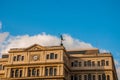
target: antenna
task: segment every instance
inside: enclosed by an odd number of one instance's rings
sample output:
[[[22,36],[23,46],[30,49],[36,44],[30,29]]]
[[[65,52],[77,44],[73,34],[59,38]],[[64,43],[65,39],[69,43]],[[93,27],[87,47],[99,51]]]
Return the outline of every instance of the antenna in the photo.
[[[60,39],[61,41],[60,45],[63,46],[63,42],[64,40],[62,35],[60,35]]]

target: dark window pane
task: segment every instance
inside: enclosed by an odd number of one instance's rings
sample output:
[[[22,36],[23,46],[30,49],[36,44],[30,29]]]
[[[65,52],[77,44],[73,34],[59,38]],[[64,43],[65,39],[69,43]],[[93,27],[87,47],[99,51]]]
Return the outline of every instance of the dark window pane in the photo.
[[[98,80],[102,80],[101,75],[98,75]]]
[[[52,76],[53,76],[53,68],[50,68],[49,71],[49,75]]]
[[[108,74],[107,76],[107,80],[110,80],[110,76]]]
[[[106,66],[109,66],[109,61],[106,61]]]
[[[54,53],[50,53],[50,59],[54,59]]]
[[[22,77],[22,70],[20,70],[20,77]]]
[[[47,54],[46,59],[49,59],[49,54]]]
[[[55,54],[55,59],[57,59],[57,54]]]
[[[58,75],[57,74],[57,70],[58,69],[54,68],[54,76]]]
[[[98,61],[98,66],[100,66],[100,61]]]
[[[23,61],[24,60],[24,56],[23,55],[21,60]]]
[[[105,60],[101,60],[101,66],[105,66]]]

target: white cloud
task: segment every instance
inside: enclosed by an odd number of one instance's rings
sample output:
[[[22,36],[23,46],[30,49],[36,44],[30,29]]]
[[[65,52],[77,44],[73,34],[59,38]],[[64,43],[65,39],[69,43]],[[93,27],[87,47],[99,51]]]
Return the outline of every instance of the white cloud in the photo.
[[[100,53],[110,53],[110,51],[109,50],[101,49],[100,48]]]
[[[118,60],[114,60],[116,68],[118,79],[119,80],[120,78],[120,62]]]
[[[60,38],[56,36],[43,33],[42,34],[38,34],[33,36],[26,35],[18,36],[11,36],[8,40],[4,41],[6,43],[2,46],[4,46],[2,50],[1,51],[2,53],[6,53],[10,48],[18,48],[27,47],[33,44],[39,44],[43,46],[55,46],[60,45]],[[64,41],[63,43],[66,48],[67,49],[72,50],[70,49],[74,49],[89,48],[93,48],[93,46],[91,44],[87,43],[84,42],[77,39],[73,38],[69,35],[68,34],[64,34],[63,36],[65,40]]]
[[[0,20],[0,30],[2,27],[2,22]]]

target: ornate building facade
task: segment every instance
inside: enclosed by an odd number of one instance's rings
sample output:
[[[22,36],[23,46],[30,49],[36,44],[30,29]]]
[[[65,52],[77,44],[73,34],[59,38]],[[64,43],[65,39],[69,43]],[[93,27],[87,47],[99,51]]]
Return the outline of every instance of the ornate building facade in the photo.
[[[0,60],[0,80],[118,80],[116,71],[112,55],[109,53],[103,53],[101,54],[98,49],[88,49],[84,50],[66,51],[66,49],[62,46],[41,46],[37,44],[35,44],[27,48],[14,48],[9,50],[8,54],[3,54],[1,59]]]

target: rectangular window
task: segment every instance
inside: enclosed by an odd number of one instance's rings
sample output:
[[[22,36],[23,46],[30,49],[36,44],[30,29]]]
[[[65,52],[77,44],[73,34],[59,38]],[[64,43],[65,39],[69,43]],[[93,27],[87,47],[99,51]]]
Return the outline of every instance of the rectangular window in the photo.
[[[87,63],[88,62],[84,61],[84,65],[86,68],[87,64]]]
[[[54,59],[54,53],[50,53],[50,59]]]
[[[96,78],[94,74],[93,76],[93,80],[96,80]]]
[[[91,60],[88,60],[88,66],[91,66]]]
[[[82,75],[79,75],[79,80],[82,80]]]
[[[55,54],[55,59],[57,59],[57,54]]]
[[[17,55],[17,61],[20,61],[21,56],[19,55]]]
[[[109,61],[106,61],[106,66],[109,66]]]
[[[101,66],[105,66],[105,60],[101,60]]]
[[[87,75],[84,75],[84,80],[87,80]]]
[[[58,69],[54,68],[54,76],[58,75],[57,74],[57,70]]]
[[[14,56],[13,59],[13,61],[16,61],[16,56]]]
[[[52,76],[53,76],[53,70],[52,66],[49,70],[49,75]]]
[[[98,75],[98,80],[102,80],[101,75]]]
[[[49,54],[47,54],[46,57],[46,59],[49,59]]]
[[[20,70],[20,77],[22,77],[22,70]]]
[[[22,56],[21,60],[23,61],[24,60],[24,56]]]
[[[92,66],[95,66],[95,61],[92,61]]]
[[[98,63],[98,66],[100,66],[100,61],[96,62]]]
[[[71,63],[71,67],[75,66],[74,65],[72,61]]]
[[[45,76],[48,76],[48,68],[46,66],[45,71]]]
[[[74,67],[77,67],[78,65],[78,61],[76,59],[74,62]]]
[[[82,62],[79,62],[79,67],[83,66],[82,65]]]

